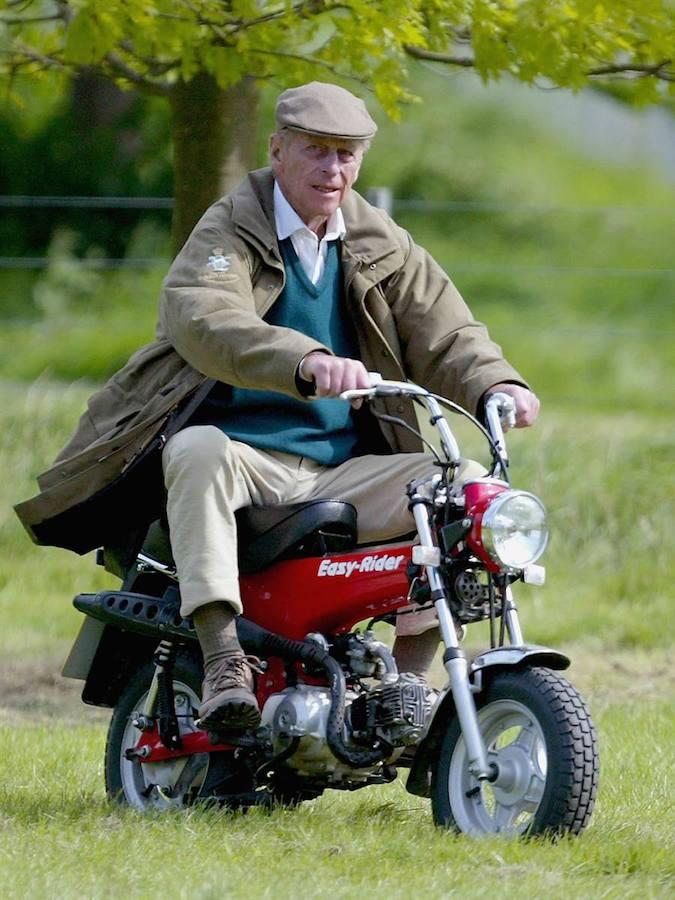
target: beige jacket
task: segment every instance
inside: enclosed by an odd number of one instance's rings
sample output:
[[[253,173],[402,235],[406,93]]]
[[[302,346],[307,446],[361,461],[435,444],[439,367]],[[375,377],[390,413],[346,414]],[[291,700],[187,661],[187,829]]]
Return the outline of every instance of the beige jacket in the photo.
[[[159,452],[152,465],[147,461],[148,449],[159,450],[162,434],[171,433],[172,414],[209,379],[299,396],[294,374],[301,359],[311,350],[323,348],[314,340],[294,330],[266,324],[263,317],[283,290],[285,275],[274,228],[272,174],[268,168],[252,172],[237,190],[220,200],[205,213],[171,267],[163,287],[156,341],[140,350],[90,401],[74,434],[51,469],[37,479],[42,493],[16,507],[17,513],[35,541],[85,552],[119,534],[127,519],[157,517]],[[500,381],[526,382],[504,359],[482,325],[474,320],[456,288],[434,260],[386,215],[353,191],[342,206],[347,230],[341,253],[347,307],[355,325],[362,359],[368,369],[381,372],[385,378],[415,381],[475,411],[485,390]],[[398,452],[420,450],[417,440],[405,430],[382,426],[388,445]],[[126,483],[143,459],[143,482],[155,479],[146,499],[142,483],[133,490]],[[387,412],[414,421],[409,405],[393,398],[384,403]]]

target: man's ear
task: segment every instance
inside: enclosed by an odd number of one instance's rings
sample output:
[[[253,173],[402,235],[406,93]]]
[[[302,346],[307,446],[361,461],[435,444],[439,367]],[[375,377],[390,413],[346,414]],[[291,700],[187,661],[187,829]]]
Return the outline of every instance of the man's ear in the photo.
[[[274,134],[270,138],[270,148],[269,150],[270,158],[275,160],[279,160],[280,152],[280,142],[276,138]]]

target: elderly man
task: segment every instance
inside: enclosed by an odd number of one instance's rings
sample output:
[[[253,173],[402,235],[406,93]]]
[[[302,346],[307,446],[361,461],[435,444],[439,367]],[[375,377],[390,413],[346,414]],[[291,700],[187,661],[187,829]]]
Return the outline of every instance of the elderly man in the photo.
[[[341,391],[369,386],[368,370],[396,380],[410,378],[478,413],[487,393],[498,388],[515,398],[518,427],[534,422],[539,401],[474,319],[446,274],[399,226],[352,190],[376,126],[362,101],[340,87],[316,82],[283,92],[276,106],[277,129],[270,140],[270,168],[252,172],[240,187],[208,209],[177,257],[164,284],[156,342],[142,349],[91,399],[75,433],[50,470],[38,478],[42,493],[16,508],[35,541],[83,552],[124,538],[132,509],[142,525],[158,515],[160,446],[172,548],[180,579],[183,615],[192,615],[203,653],[205,676],[200,718],[204,728],[231,733],[254,727],[259,720],[250,665],[237,640],[235,616],[242,612],[238,581],[235,512],[238,508],[331,497],[352,502],[358,511],[358,541],[368,543],[394,538],[413,529],[404,491],[407,482],[428,472],[432,462],[409,432],[374,419],[366,407],[358,409],[339,399]],[[440,640],[435,620],[423,615],[399,617],[394,653],[401,671],[425,672]],[[394,399],[382,401],[388,414],[405,418],[411,411]],[[471,463],[464,463],[457,478],[470,477]]]
[[[282,93],[276,107],[277,130],[270,139],[271,170],[255,171],[235,192],[210,208],[195,229],[166,278],[160,320],[174,348],[197,369],[220,380],[189,425],[172,438],[162,452],[171,540],[180,578],[184,614],[192,615],[204,656],[205,678],[200,718],[204,727],[231,732],[254,727],[259,720],[249,663],[236,639],[235,616],[242,611],[237,574],[235,510],[245,505],[282,503],[331,496],[352,502],[358,510],[359,542],[367,543],[395,537],[413,528],[404,493],[405,483],[429,470],[430,458],[419,452],[393,454],[363,410],[361,415],[337,397],[342,391],[369,386],[368,368],[388,369],[391,377],[410,377],[476,410],[487,392],[500,388],[515,397],[518,425],[529,425],[537,415],[538,401],[476,323],[446,275],[388,217],[351,191],[376,126],[362,101],[334,84],[312,83]],[[401,621],[394,651],[400,669],[425,673],[439,641],[435,620],[407,617]]]

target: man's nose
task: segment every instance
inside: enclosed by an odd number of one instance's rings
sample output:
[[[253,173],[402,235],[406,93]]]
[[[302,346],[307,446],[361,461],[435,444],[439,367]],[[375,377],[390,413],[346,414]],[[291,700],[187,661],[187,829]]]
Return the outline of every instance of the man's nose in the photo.
[[[322,161],[322,167],[323,171],[332,174],[338,173],[340,169],[340,165],[338,153],[336,150],[331,150],[326,152]]]

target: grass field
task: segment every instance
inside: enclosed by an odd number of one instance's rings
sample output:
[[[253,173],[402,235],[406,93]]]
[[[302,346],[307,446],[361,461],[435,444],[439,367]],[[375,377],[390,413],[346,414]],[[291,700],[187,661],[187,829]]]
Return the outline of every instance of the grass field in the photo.
[[[438,832],[432,825],[428,802],[405,793],[402,782],[349,795],[331,792],[297,810],[253,811],[247,815],[195,809],[186,813],[145,817],[109,805],[104,796],[102,766],[107,713],[80,705],[77,685],[56,675],[80,620],[68,601],[76,593],[111,581],[90,559],[31,545],[11,513],[10,503],[31,493],[31,477],[51,459],[83,405],[89,387],[38,382],[31,387],[4,381],[0,425],[0,451],[3,473],[0,509],[0,606],[4,613],[0,660],[1,712],[0,851],[3,897],[309,897],[518,896],[640,898],[672,896],[675,817],[672,802],[675,731],[674,677],[669,655],[670,568],[673,551],[666,524],[672,499],[665,488],[671,438],[650,414],[626,416],[590,415],[581,424],[567,411],[548,411],[537,429],[513,435],[514,482],[540,493],[552,512],[553,538],[547,557],[549,582],[543,589],[523,588],[519,596],[528,638],[557,645],[573,656],[570,678],[588,699],[599,730],[602,768],[600,792],[591,826],[579,839],[521,844],[492,839],[478,842]]]
[[[272,898],[311,897],[354,898],[366,895],[380,898],[445,897],[655,898],[673,896],[673,816],[667,768],[675,735],[662,692],[643,693],[628,717],[620,690],[606,706],[595,703],[603,757],[602,786],[592,826],[583,836],[553,844],[542,841],[518,843],[492,839],[476,841],[439,832],[432,826],[427,802],[406,794],[399,783],[350,795],[332,793],[297,810],[253,811],[246,815],[204,810],[161,816],[144,816],[111,808],[103,798],[100,773],[104,726],[85,712],[80,723],[66,717],[40,721],[9,717],[1,733],[4,773],[0,790],[3,829],[0,847],[4,897],[241,897]],[[643,680],[636,667],[635,686]]]

